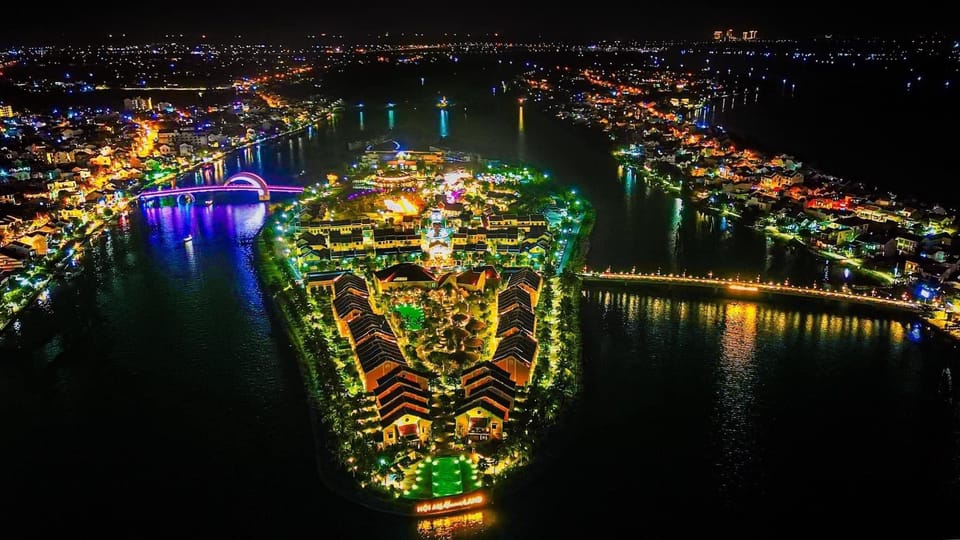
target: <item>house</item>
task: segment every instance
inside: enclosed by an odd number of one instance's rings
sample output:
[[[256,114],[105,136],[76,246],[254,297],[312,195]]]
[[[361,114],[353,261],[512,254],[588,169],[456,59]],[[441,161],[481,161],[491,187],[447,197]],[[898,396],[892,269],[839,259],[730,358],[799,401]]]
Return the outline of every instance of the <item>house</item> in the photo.
[[[509,418],[509,413],[513,406],[516,394],[516,383],[510,379],[509,373],[491,362],[484,362],[464,371],[461,375],[461,386],[464,392],[463,400],[456,412],[456,432],[458,436],[476,440],[499,439],[503,438],[504,426]]]
[[[854,215],[852,216],[844,216],[837,219],[835,223],[839,225],[847,227],[853,230],[857,236],[867,233],[870,225],[871,221],[862,218]]]
[[[366,282],[363,278],[352,273],[345,273],[335,280],[333,287],[334,289],[334,296],[337,297],[349,293],[357,294],[366,298],[369,294],[368,288]]]
[[[509,287],[498,294],[498,312],[501,316],[505,313],[516,308],[522,308],[532,312],[533,306],[530,293],[526,289],[519,287]]]
[[[410,263],[401,263],[375,272],[376,282],[379,291],[405,287],[417,287],[431,289],[436,287],[437,280],[433,273],[426,269],[418,265]]]
[[[332,293],[336,282],[345,273],[341,271],[336,271],[332,272],[309,272],[304,275],[304,283],[307,289],[322,288]]]
[[[23,268],[25,265],[23,260],[18,258],[12,257],[0,252],[0,272],[12,272]]]
[[[487,231],[486,236],[487,243],[497,246],[517,246],[521,243],[522,239],[521,229],[517,227],[507,227],[500,229],[491,229]]]
[[[532,311],[522,306],[518,306],[500,315],[496,333],[496,337],[501,338],[510,336],[519,333],[524,333],[532,337],[535,335],[536,325],[536,317]]]
[[[462,289],[475,292],[484,290],[486,282],[486,274],[483,272],[475,270],[469,270],[461,273],[456,276],[456,286]]]
[[[365,391],[371,391],[375,386],[377,380],[396,368],[407,365],[395,340],[387,338],[381,335],[375,335],[355,346],[355,350],[359,369],[364,383]]]
[[[529,293],[531,297],[532,306],[536,306],[543,282],[543,280],[541,276],[528,268],[525,268],[509,276],[508,287],[520,287]]]
[[[381,426],[383,437],[383,446],[389,446],[400,441],[417,441],[421,444],[425,444],[428,440],[431,432],[432,421],[429,416],[429,409],[428,404],[410,397],[406,397],[393,406],[390,413],[381,416]]]
[[[902,230],[893,235],[886,243],[884,249],[885,256],[891,256],[904,254],[907,255],[912,255],[917,253],[921,238],[914,234]]]
[[[20,237],[19,242],[31,247],[36,256],[45,256],[48,251],[48,246],[47,235],[39,232],[36,232]]]
[[[510,374],[511,379],[519,386],[527,384],[534,366],[538,347],[537,341],[526,333],[520,332],[501,339],[492,358],[493,363]]]
[[[382,229],[375,229],[373,232],[374,245],[377,250],[384,250],[392,248],[413,247],[419,252],[421,249],[421,238],[419,233],[415,230],[403,229],[384,228]]]
[[[497,287],[500,283],[500,275],[494,266],[490,265],[485,265],[474,268],[475,272],[476,271],[484,273],[485,279],[486,284],[493,287]]]
[[[371,307],[367,298],[353,293],[336,296],[332,303],[334,314],[343,325],[342,328],[346,328],[349,323],[355,319],[364,315],[373,315]]]
[[[328,236],[328,247],[333,252],[357,251],[364,249],[364,234],[360,231],[354,231],[343,233],[336,231],[331,231]]]
[[[358,347],[371,339],[378,338],[395,343],[396,339],[385,317],[368,312],[361,312],[361,314],[352,318],[347,324],[348,332],[348,338],[355,347]],[[370,309],[368,304],[365,309]]]
[[[798,172],[779,171],[771,175],[762,177],[760,182],[761,188],[771,190],[779,190],[804,183],[804,178],[802,174]]]
[[[430,405],[431,395],[428,389],[429,375],[400,365],[378,379],[374,391],[377,409],[381,419],[382,445],[389,446],[403,440],[415,440],[422,444],[429,438],[432,422],[430,418]]]
[[[14,241],[2,247],[3,252],[10,256],[20,260],[28,259],[34,257],[36,253],[33,246],[20,241]]]

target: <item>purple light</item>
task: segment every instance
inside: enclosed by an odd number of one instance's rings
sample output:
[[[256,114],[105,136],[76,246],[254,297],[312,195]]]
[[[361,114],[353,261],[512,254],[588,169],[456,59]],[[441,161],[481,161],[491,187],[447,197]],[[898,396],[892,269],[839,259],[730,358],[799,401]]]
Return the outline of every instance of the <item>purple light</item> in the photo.
[[[302,193],[305,189],[300,186],[291,186],[269,185],[259,176],[251,173],[240,173],[228,178],[224,185],[213,185],[195,186],[153,191],[139,194],[140,199],[147,200],[159,197],[177,196],[187,194],[218,192],[245,192],[254,191],[263,197],[271,192],[282,193]]]

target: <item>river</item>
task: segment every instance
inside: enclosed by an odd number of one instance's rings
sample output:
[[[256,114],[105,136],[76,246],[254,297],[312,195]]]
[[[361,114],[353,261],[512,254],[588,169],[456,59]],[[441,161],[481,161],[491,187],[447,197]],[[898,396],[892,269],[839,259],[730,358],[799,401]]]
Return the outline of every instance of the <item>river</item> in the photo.
[[[526,538],[568,533],[572,522],[602,536],[629,527],[638,534],[682,535],[709,527],[715,532],[751,535],[838,518],[862,531],[901,525],[946,532],[960,501],[960,425],[955,391],[940,390],[944,367],[958,371],[956,348],[895,321],[841,309],[824,314],[802,306],[658,297],[647,293],[587,289],[584,294],[585,390],[577,412],[548,450],[549,461],[524,485],[475,520],[474,536]],[[325,489],[316,472],[316,457],[325,435],[314,433],[297,367],[280,329],[271,323],[251,262],[251,242],[268,211],[266,205],[236,195],[211,206],[144,208],[113,228],[88,253],[84,273],[55,291],[50,301],[28,312],[0,342],[0,415],[7,501],[0,513],[36,517],[36,527],[91,525],[109,520],[134,533],[146,521],[168,526],[191,522],[281,537],[297,529],[332,538],[445,536],[450,531],[357,507]],[[407,148],[430,144],[445,132],[451,145],[507,159],[522,159],[549,170],[558,181],[582,191],[599,211],[588,262],[591,266],[786,278],[799,282],[851,279],[805,253],[773,244],[750,230],[694,211],[677,198],[650,189],[616,166],[602,140],[559,123],[528,106],[521,117],[515,98],[469,92],[455,81],[398,77],[393,83],[367,88],[330,124],[226,158],[223,166],[188,181],[211,181],[240,170],[253,171],[278,184],[317,180],[349,159],[344,142],[383,133],[391,124]],[[442,113],[432,103],[442,93],[455,105]]]

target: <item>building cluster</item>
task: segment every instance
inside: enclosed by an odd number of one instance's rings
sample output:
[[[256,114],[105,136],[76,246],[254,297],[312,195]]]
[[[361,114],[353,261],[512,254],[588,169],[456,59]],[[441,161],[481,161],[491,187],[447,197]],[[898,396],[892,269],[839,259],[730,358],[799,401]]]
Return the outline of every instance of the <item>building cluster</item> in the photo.
[[[394,333],[385,317],[374,312],[370,302],[368,285],[363,278],[351,273],[341,273],[324,276],[321,284],[333,290],[333,310],[340,333],[349,340],[355,354],[356,365],[366,392],[375,395],[377,411],[380,418],[383,445],[388,446],[403,440],[415,440],[423,443],[429,438],[432,422],[430,406],[431,395],[428,388],[429,376],[410,367],[404,358]]]
[[[301,259],[308,268],[314,269],[323,261],[344,260],[370,256],[375,257],[417,255],[435,255],[450,256],[457,260],[468,260],[472,255],[501,254],[527,254],[533,257],[544,257],[554,236],[544,215],[493,214],[486,216],[465,215],[459,211],[442,207],[428,210],[422,217],[407,216],[393,223],[370,218],[324,221],[305,215],[300,225],[302,232],[297,242]]]
[[[556,228],[566,214],[557,209],[531,214],[510,213],[518,197],[517,191],[493,187],[489,179],[459,172],[431,175],[417,174],[416,169],[388,177],[402,179],[403,185],[381,186],[368,197],[381,197],[384,209],[355,214],[348,219],[332,219],[337,209],[321,204],[305,205],[300,215],[297,252],[306,270],[316,270],[331,262],[367,257],[423,257],[444,263],[496,255],[525,255],[536,261],[545,261]],[[394,151],[389,159],[379,152],[372,159],[376,162],[395,161],[398,152]],[[456,178],[458,189],[449,190],[450,178]],[[379,171],[373,176],[379,184],[385,176]],[[416,194],[416,205],[407,199],[407,194]],[[454,201],[447,195],[452,191],[461,195]],[[412,163],[415,156],[401,152]],[[478,195],[468,199],[463,193]],[[425,156],[436,156],[431,152]]]
[[[230,150],[309,124],[326,114],[330,105],[323,101],[304,101],[293,105],[271,108],[256,94],[242,94],[236,100],[221,107],[175,107],[168,103],[155,103],[148,97],[135,96],[125,100],[123,111],[100,108],[72,108],[41,114],[4,108],[0,124],[0,294],[14,297],[0,300],[0,324],[29,299],[37,283],[45,283],[58,266],[77,254],[73,244],[125,209],[130,196],[151,183],[171,179],[185,171],[223,157]],[[14,279],[29,270],[31,279]]]
[[[911,200],[832,177],[784,155],[769,155],[739,146],[724,132],[698,120],[702,103],[725,92],[722,87],[707,80],[695,80],[669,72],[626,69],[621,71],[586,70],[580,73],[565,72],[530,81],[531,95],[549,102],[558,115],[598,127],[624,142],[616,153],[623,164],[663,182],[669,188],[686,192],[696,203],[725,215],[749,217],[759,226],[796,239],[812,249],[842,259],[855,260],[862,267],[894,283],[916,285],[909,290],[923,301],[937,295],[960,298],[957,276],[960,271],[960,249],[955,241],[957,230],[956,212],[935,204]],[[591,89],[582,89],[585,81]]]
[[[373,273],[376,293],[412,288],[435,289],[448,286],[471,292],[482,292],[488,287],[497,287],[505,279],[505,286],[497,295],[498,322],[496,332],[497,343],[492,357],[467,368],[460,374],[461,393],[455,412],[456,436],[462,439],[480,441],[502,438],[520,388],[528,384],[535,365],[538,349],[535,312],[544,279],[529,268],[505,269],[503,277],[491,266],[437,276],[427,269],[413,263],[400,263]],[[310,274],[305,282],[308,287],[321,287],[332,293],[332,307],[339,332],[351,345],[364,390],[374,397],[380,421],[379,445],[388,446],[404,441],[426,442],[430,437],[433,420],[431,383],[435,376],[415,368],[404,358],[398,339],[387,318],[374,311],[367,282],[355,274],[343,271]]]

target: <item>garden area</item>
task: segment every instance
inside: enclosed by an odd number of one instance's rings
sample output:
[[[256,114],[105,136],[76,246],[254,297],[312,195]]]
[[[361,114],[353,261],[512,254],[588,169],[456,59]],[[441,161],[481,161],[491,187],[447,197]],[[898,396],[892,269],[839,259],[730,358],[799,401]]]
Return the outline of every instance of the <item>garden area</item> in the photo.
[[[390,314],[395,329],[399,330],[406,343],[404,348],[408,360],[432,372],[451,378],[447,383],[456,387],[460,382],[454,380],[462,369],[469,367],[481,358],[492,353],[493,334],[495,330],[494,306],[496,302],[492,292],[471,292],[449,287],[429,290],[409,288],[382,293],[382,304]]]
[[[424,328],[425,322],[425,316],[423,308],[417,305],[401,304],[394,307],[394,311],[399,315],[402,323],[402,328],[407,331],[416,332],[420,331]]]
[[[427,458],[415,465],[405,484],[403,497],[409,499],[426,499],[456,495],[474,490],[482,487],[482,482],[479,477],[479,473],[473,463],[466,456],[446,456]]]

